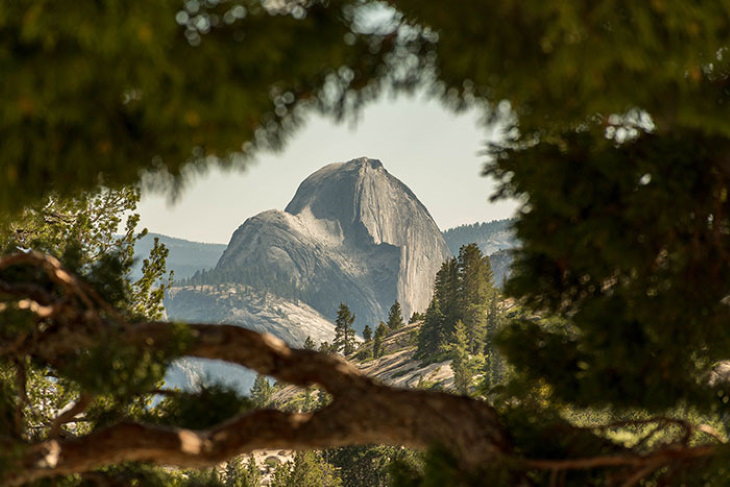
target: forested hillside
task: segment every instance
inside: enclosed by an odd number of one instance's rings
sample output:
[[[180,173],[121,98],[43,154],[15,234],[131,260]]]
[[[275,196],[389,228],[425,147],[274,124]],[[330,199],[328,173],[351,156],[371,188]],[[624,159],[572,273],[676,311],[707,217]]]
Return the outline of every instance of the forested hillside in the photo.
[[[414,314],[406,325],[403,321],[397,301],[391,308],[387,321],[366,328],[365,339],[358,343],[348,342],[341,332],[334,343],[307,341],[307,349],[342,353],[362,373],[375,380],[395,387],[446,392],[482,398],[493,397],[509,378],[509,368],[495,347],[495,338],[507,318],[521,313],[511,300],[504,300],[492,286],[489,262],[474,244],[460,248],[457,257],[444,263],[437,277],[431,306],[425,316]],[[421,473],[432,461],[443,461],[442,453],[431,452],[430,457],[412,449],[367,445],[352,447],[332,448],[311,452],[309,457],[290,451],[270,452],[268,461],[256,455],[239,459],[236,463],[258,472],[253,476],[240,467],[237,475],[257,480],[262,486],[267,484],[297,487],[319,487],[324,477],[330,486],[365,487],[409,486],[408,478]],[[304,388],[269,382],[259,375],[251,392],[252,398],[257,404],[297,413],[306,413],[328,405],[331,398],[319,387]],[[278,478],[292,480],[305,462],[316,475],[297,484],[276,483]],[[347,330],[349,311],[344,303],[338,316],[338,329]],[[451,485],[454,481],[451,473],[446,472],[442,485]],[[446,313],[433,311],[434,306],[440,309],[439,302],[443,302]],[[223,482],[227,477],[223,474],[215,474]]]

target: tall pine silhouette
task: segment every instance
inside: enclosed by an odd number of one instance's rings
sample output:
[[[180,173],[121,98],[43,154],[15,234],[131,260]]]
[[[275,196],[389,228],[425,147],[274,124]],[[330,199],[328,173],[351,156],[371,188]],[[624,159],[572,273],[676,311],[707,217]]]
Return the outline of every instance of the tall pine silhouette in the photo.
[[[458,257],[450,259],[444,263],[436,276],[435,282],[434,295],[427,311],[419,336],[418,356],[424,359],[433,359],[446,350],[448,343],[453,342],[456,323],[460,321],[464,324],[468,352],[475,355],[483,353],[487,337],[487,329],[490,304],[497,294],[492,281],[492,272],[488,257],[483,255],[476,244],[461,246]]]
[[[400,328],[405,324],[402,316],[402,312],[400,303],[396,300],[389,310],[389,313],[387,323],[388,328],[392,331],[396,330]]]
[[[334,344],[335,350],[345,355],[351,354],[355,348],[355,331],[352,325],[354,323],[355,317],[346,304],[340,302],[335,323],[335,337]]]

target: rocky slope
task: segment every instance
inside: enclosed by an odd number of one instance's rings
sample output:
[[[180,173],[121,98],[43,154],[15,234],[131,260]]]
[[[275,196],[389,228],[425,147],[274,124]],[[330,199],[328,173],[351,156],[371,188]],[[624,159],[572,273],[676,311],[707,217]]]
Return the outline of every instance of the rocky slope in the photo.
[[[382,343],[383,355],[376,359],[364,360],[353,357],[358,368],[367,375],[393,386],[407,388],[436,388],[446,390],[453,390],[454,386],[453,373],[451,366],[451,360],[425,364],[415,358],[417,335],[422,322],[410,324],[386,336]]]
[[[363,357],[363,353],[368,352],[369,346],[365,345],[347,359],[365,374],[386,384],[397,387],[408,388],[438,389],[449,391],[454,391],[454,375],[451,366],[451,360],[425,364],[415,358],[417,335],[422,323],[409,324],[394,332],[390,332],[384,339],[382,345],[383,355],[375,359]],[[295,386],[288,385],[276,391],[273,397],[273,401],[278,407],[296,406],[301,400],[301,395],[307,393]],[[316,396],[316,392],[310,390],[309,394]]]
[[[218,286],[186,286],[173,288],[168,295],[168,301],[174,303],[174,311],[176,318],[184,317],[185,321],[213,323],[239,324],[258,331],[271,333],[291,344],[302,344],[308,335],[317,343],[331,341],[334,336],[334,327],[330,321],[305,303],[297,300],[291,300],[247,286],[236,284],[226,284]]]

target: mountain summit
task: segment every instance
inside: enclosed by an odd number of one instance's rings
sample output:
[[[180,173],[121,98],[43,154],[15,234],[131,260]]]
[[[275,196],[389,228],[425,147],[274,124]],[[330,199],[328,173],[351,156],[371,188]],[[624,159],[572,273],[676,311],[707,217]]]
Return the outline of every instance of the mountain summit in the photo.
[[[414,311],[424,311],[431,297],[433,278],[442,263],[450,254],[442,235],[429,213],[408,187],[388,172],[380,161],[363,157],[344,163],[330,164],[315,172],[302,182],[292,200],[284,211],[270,210],[248,219],[236,230],[215,271],[237,282],[290,299],[303,301],[326,317],[333,318],[340,302],[346,303],[357,316],[356,327],[361,330],[366,324],[373,325],[386,318],[389,306],[397,299],[401,304],[406,318]]]

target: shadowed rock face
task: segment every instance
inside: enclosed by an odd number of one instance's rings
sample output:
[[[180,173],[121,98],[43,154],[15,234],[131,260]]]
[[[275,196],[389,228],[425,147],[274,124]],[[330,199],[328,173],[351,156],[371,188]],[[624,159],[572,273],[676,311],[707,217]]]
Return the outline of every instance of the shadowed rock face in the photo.
[[[386,171],[380,161],[361,157],[346,163],[330,164],[311,175],[301,184],[285,211],[270,210],[249,219],[235,231],[228,246],[217,265],[218,270],[235,273],[239,282],[291,299],[301,300],[325,316],[334,319],[339,302],[345,302],[357,316],[355,327],[360,330],[367,324],[373,325],[386,318],[389,306],[397,299],[401,302],[405,319],[414,311],[425,311],[431,296],[434,276],[441,264],[450,254],[439,229],[426,209],[406,186]]]

